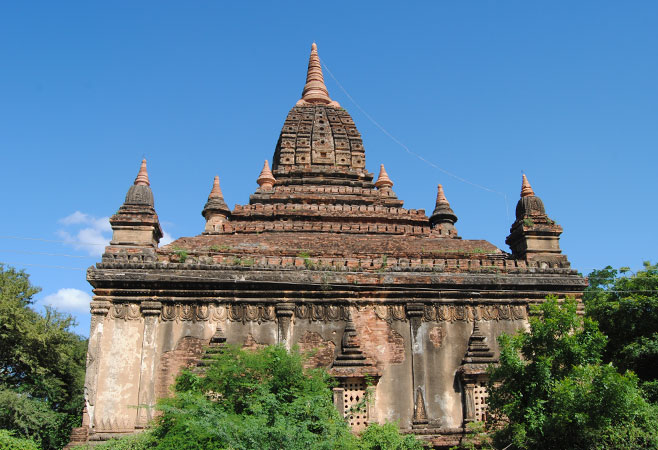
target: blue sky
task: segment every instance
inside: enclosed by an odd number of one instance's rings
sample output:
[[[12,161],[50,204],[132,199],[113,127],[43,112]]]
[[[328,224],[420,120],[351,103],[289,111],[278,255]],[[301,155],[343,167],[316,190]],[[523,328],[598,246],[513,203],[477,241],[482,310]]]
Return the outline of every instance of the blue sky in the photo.
[[[105,219],[117,210],[136,174],[142,157],[146,157],[158,215],[167,234],[173,238],[199,234],[203,229],[201,210],[217,173],[228,205],[248,203],[264,159],[271,159],[283,120],[301,94],[311,42],[317,41],[320,56],[335,77],[324,72],[329,94],[351,113],[364,139],[368,170],[376,173],[383,162],[405,207],[433,210],[437,183],[442,183],[458,219],[457,228],[465,239],[486,239],[504,250],[524,171],[553,219],[565,227],[560,244],[575,268],[585,273],[609,265],[639,268],[643,260],[658,260],[656,167],[658,162],[658,2],[555,1],[551,2],[506,1],[456,2],[285,2],[1,2],[0,3],[0,145],[2,168],[3,213],[0,223],[0,261],[25,269],[42,289],[36,304],[52,303],[77,316],[79,334],[88,334],[90,287],[85,280],[85,269],[97,260],[110,233]],[[378,125],[432,165],[415,157],[384,133]]]

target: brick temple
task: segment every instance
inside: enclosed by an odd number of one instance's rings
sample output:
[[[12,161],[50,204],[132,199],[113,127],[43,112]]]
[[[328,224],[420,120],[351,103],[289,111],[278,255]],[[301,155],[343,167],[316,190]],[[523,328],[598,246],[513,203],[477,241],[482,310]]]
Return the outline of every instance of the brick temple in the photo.
[[[405,208],[382,164],[377,178],[366,169],[364,142],[350,114],[328,95],[316,47],[313,43],[303,95],[286,116],[270,165],[266,159],[248,204],[227,207],[217,177],[201,212],[207,224],[197,237],[184,237],[158,248],[161,232],[145,160],[119,211],[110,220],[114,235],[100,262],[88,269],[87,276],[94,292],[86,374],[83,426],[73,431],[73,442],[96,442],[147,428],[157,399],[166,395],[180,369],[200,364],[213,348],[224,343],[254,348],[271,344],[296,345],[303,351],[313,350],[308,366],[326,368],[338,381],[333,402],[357,433],[370,422],[397,421],[404,432],[416,434],[440,447],[457,444],[468,422],[486,419],[486,368],[498,356],[497,336],[526,326],[530,304],[542,301],[548,293],[579,298],[586,284],[561,252],[558,239],[563,229],[547,216],[542,202],[523,175],[521,195],[507,241],[511,254],[483,240],[461,239],[455,225],[458,219],[440,184],[437,193],[426,193],[433,212]],[[373,398],[364,412],[350,409],[368,390]]]

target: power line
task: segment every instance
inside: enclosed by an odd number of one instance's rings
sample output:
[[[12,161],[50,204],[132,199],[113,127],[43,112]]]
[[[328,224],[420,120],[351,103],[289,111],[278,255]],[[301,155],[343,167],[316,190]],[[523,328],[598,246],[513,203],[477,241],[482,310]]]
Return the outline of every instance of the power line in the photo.
[[[327,65],[321,60],[322,64],[331,77],[343,92],[358,109],[381,131],[394,142],[404,149],[407,153],[417,158],[432,167],[451,177],[452,177],[464,183],[495,194],[502,196],[505,204],[507,218],[508,222],[510,218],[507,196],[505,193],[492,189],[477,183],[473,182],[451,172],[441,167],[419,154],[413,151],[407,146],[389,132],[359,105],[333,74]]]
[[[72,267],[52,265],[46,265],[26,263],[0,261],[0,264],[6,265],[17,266],[28,266],[46,268],[62,269],[71,270],[82,270],[86,272],[87,268]]]
[[[61,243],[69,245],[75,245],[78,243],[64,240],[56,240],[40,238],[27,237],[11,236],[0,236],[0,239],[26,240],[33,241],[38,241],[54,243]],[[102,243],[104,244],[88,243],[85,242],[83,245],[96,246],[105,246],[108,244]]]
[[[91,259],[95,259],[98,257],[92,256],[70,255],[71,254],[56,253],[38,252],[32,251],[16,250],[0,249],[0,252],[14,253],[25,254],[35,255],[54,256],[62,257],[77,258]]]

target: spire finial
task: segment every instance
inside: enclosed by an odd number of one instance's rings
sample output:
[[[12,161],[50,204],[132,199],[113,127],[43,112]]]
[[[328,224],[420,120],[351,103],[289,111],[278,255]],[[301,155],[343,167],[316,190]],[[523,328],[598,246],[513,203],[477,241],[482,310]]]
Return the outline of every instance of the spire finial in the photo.
[[[448,206],[450,205],[444,193],[443,187],[442,184],[438,184],[436,203],[437,207],[440,204],[445,204]]]
[[[143,159],[137,176],[134,182],[134,185],[143,185],[150,186],[150,184],[147,171],[146,163],[146,159]]]
[[[214,178],[213,186],[208,198],[210,199],[213,198],[223,198],[223,194],[220,187],[219,178],[220,177],[216,176]]]
[[[273,175],[270,169],[269,165],[268,160],[265,160],[263,168],[257,180],[257,182],[262,190],[271,190],[273,187],[276,180]]]
[[[380,164],[380,172],[377,180],[375,183],[375,187],[379,189],[391,189],[394,183],[390,179],[385,169],[384,164]]]
[[[302,97],[297,103],[298,106],[311,103],[311,104],[315,103],[326,104],[337,107],[341,106],[336,102],[332,101],[329,96],[328,91],[325,85],[316,43],[314,42],[311,48],[311,53],[309,59],[306,82],[302,93]]]
[[[521,197],[526,197],[535,195],[533,190],[525,174],[523,174],[522,177],[522,184]]]

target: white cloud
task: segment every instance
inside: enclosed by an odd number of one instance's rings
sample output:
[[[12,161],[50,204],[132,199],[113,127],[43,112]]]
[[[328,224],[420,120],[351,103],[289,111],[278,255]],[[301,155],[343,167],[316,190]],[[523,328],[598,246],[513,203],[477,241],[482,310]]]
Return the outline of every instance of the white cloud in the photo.
[[[70,229],[77,228],[77,230],[59,230],[58,235],[67,243],[77,249],[86,251],[90,256],[99,256],[103,254],[105,246],[109,245],[111,237],[111,227],[109,221],[109,217],[104,217],[98,218],[82,212],[77,211],[72,214],[59,220],[60,223]]]
[[[170,234],[163,230],[163,236],[160,241],[159,244],[159,246],[163,246],[168,244],[174,241],[174,239]]]
[[[76,210],[75,212],[59,220],[59,223],[63,225],[67,229],[62,229],[57,232],[58,236],[68,244],[78,250],[83,250],[91,256],[101,256],[104,252],[105,247],[110,243],[112,230],[109,221],[109,217],[96,217]],[[158,245],[162,246],[170,243],[175,239],[168,233],[163,230],[163,237]]]
[[[63,288],[58,290],[55,294],[47,295],[42,301],[43,304],[54,307],[59,310],[70,312],[88,312],[91,300],[91,296],[87,292],[72,288]]]

